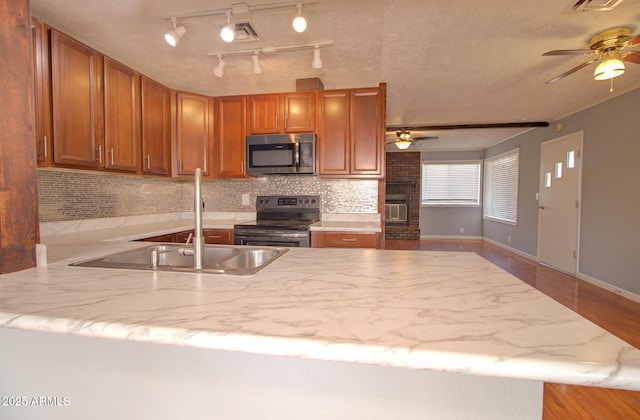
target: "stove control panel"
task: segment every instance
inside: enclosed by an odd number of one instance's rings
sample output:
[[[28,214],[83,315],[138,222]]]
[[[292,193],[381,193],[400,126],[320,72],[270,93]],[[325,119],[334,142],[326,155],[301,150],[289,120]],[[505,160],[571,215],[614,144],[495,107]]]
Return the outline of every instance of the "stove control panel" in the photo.
[[[284,209],[320,209],[320,196],[258,196],[256,202],[256,208],[259,212],[260,209],[273,209],[277,208]]]

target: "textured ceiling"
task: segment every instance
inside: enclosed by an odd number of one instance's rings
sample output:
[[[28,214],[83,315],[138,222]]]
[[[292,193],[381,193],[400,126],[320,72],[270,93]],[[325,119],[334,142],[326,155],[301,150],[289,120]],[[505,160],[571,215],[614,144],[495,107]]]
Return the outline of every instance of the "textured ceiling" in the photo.
[[[322,0],[301,9],[308,22],[307,31],[299,35],[291,27],[291,21],[297,12],[295,8],[253,13],[250,20],[264,40],[226,45],[217,34],[227,18],[216,16],[179,21],[188,30],[175,49],[164,42],[163,35],[172,25],[164,17],[188,12],[229,8],[240,0],[31,0],[33,16],[171,88],[215,96],[272,92],[295,91],[295,79],[320,77],[326,89],[366,87],[387,83],[387,125],[430,125],[473,124],[555,120],[640,86],[640,65],[628,64],[626,73],[614,80],[614,93],[609,93],[609,81],[593,81],[594,64],[554,84],[546,85],[546,81],[587,60],[584,56],[541,56],[546,50],[586,48],[592,35],[612,27],[627,26],[635,36],[640,33],[640,0],[626,0],[611,12],[563,13],[570,0],[513,1],[509,0]],[[498,129],[429,131],[414,134],[440,136],[439,140],[422,143],[421,150],[466,150],[487,148],[527,129]],[[223,79],[211,74],[218,61],[207,54],[283,45],[314,43],[333,40],[333,46],[322,49],[323,69],[311,69],[312,50],[284,52],[262,57],[263,74],[253,75],[250,56],[228,56]],[[246,0],[250,6],[273,3],[278,0]]]

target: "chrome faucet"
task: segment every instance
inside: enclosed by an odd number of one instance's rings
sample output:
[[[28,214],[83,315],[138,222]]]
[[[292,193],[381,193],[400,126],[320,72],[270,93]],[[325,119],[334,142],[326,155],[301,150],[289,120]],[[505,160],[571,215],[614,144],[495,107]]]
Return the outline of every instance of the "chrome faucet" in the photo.
[[[183,255],[194,255],[193,268],[198,270],[203,268],[203,264],[205,248],[205,242],[203,234],[202,222],[203,210],[203,205],[201,189],[201,168],[196,168],[194,176],[194,234],[190,234],[185,244],[185,247],[180,250]],[[191,239],[193,244],[193,248],[187,248]]]

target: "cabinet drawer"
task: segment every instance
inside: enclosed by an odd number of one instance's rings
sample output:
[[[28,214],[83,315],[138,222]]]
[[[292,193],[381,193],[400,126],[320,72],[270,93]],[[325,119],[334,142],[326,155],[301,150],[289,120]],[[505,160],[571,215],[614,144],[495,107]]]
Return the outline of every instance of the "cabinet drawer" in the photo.
[[[357,248],[376,248],[376,233],[362,233],[330,232],[324,232],[324,243],[325,247]]]
[[[232,244],[232,230],[228,229],[204,229],[203,234],[205,238],[205,244]]]

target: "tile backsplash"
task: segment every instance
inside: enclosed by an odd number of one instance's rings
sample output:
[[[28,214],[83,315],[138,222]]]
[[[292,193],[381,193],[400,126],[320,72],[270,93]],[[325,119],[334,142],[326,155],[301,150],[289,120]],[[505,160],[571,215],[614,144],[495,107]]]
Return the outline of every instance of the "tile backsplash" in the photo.
[[[38,168],[38,197],[40,222],[51,222],[178,212],[193,210],[193,181],[133,176],[108,173],[51,168]],[[206,212],[240,212],[255,211],[255,201],[257,195],[320,195],[322,199],[321,212],[326,213],[377,213],[378,180],[323,179],[313,176],[272,176],[247,180],[203,180],[203,196]],[[242,194],[249,195],[249,205],[242,205]]]

